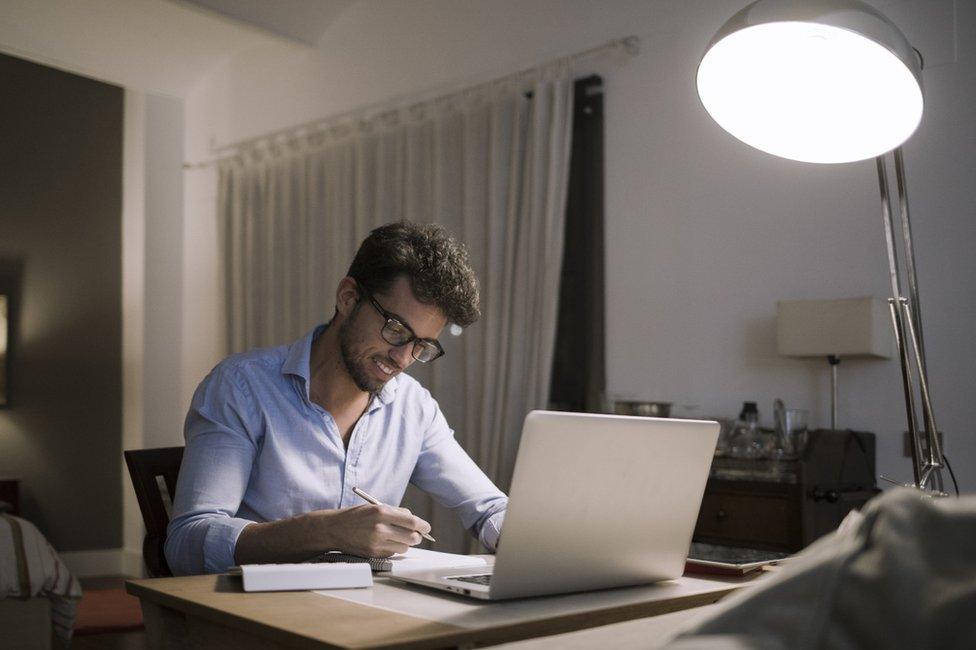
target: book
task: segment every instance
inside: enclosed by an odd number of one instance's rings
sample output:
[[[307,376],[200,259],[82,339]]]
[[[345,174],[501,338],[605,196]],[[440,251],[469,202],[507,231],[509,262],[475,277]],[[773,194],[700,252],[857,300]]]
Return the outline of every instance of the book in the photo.
[[[230,575],[241,575],[245,592],[335,589],[372,587],[373,581],[369,565],[365,563],[299,563],[295,564],[248,564],[231,568]]]

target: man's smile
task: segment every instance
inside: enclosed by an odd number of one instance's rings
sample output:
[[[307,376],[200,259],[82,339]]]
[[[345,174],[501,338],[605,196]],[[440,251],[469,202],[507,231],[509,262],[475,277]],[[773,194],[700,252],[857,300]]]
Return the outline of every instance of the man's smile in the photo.
[[[399,372],[399,368],[389,365],[378,359],[374,358],[374,363],[380,370],[384,375],[388,376],[392,376],[398,372]]]

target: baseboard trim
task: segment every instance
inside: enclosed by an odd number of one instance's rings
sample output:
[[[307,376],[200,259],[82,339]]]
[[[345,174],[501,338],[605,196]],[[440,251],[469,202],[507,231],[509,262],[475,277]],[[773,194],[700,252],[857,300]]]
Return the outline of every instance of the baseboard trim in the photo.
[[[123,549],[123,575],[135,577],[146,577],[146,570],[141,551],[134,551],[130,549]]]
[[[58,552],[70,571],[77,577],[110,576],[123,576],[142,577],[144,573],[141,553],[127,549],[106,549],[102,550]]]

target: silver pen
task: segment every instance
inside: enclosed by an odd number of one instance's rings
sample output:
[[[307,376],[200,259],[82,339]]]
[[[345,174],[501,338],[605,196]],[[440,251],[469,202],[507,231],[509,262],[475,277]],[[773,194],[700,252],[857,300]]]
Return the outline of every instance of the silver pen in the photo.
[[[357,487],[353,487],[352,489],[355,494],[371,504],[376,505],[383,505],[383,503],[374,497]],[[423,538],[434,543],[436,540],[432,536],[426,533],[420,533]]]

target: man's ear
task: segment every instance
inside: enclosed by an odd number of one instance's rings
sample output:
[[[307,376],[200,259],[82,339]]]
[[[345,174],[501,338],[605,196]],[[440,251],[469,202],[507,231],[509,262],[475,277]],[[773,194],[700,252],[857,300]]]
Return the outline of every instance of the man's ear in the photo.
[[[357,282],[351,277],[347,276],[342,279],[338,285],[336,293],[336,311],[345,318],[352,312],[361,297],[359,288]]]

